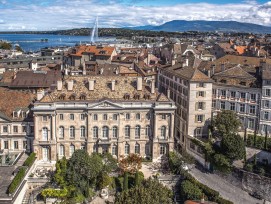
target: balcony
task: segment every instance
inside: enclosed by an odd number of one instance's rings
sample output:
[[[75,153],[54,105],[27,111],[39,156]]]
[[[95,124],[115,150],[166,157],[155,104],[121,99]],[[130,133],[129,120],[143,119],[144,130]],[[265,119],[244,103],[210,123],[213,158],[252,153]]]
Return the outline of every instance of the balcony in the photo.
[[[39,144],[42,145],[51,144],[53,142],[50,140],[45,141],[47,140],[45,140],[39,141]]]
[[[98,141],[99,144],[111,144],[111,138],[99,138]]]

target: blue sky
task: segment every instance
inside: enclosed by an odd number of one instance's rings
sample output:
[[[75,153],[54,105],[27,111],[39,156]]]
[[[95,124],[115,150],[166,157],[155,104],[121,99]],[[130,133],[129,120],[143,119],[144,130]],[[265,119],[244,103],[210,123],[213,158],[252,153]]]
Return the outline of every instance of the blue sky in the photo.
[[[241,22],[247,22],[271,26],[271,1],[257,0],[245,0],[241,1],[233,0],[189,0],[106,0],[0,0],[0,31],[19,30],[50,30],[89,27],[93,25],[95,17],[99,15],[99,23],[101,27],[117,27],[147,25],[159,25],[171,20],[233,20]]]

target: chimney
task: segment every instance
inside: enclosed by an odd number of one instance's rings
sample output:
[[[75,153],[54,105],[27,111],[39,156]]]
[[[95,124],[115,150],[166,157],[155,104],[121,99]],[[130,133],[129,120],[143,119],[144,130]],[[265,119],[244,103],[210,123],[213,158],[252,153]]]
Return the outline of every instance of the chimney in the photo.
[[[115,80],[112,80],[112,84],[111,85],[112,91],[115,91]]]
[[[221,64],[221,72],[225,71],[225,66],[224,62],[222,63]]]
[[[73,89],[73,80],[67,82],[68,91],[72,91]]]
[[[37,99],[38,101],[42,99],[44,97],[44,93],[45,94],[43,89],[39,89],[37,92]]]
[[[155,92],[155,80],[152,80],[151,83],[151,94],[154,94]]]
[[[167,89],[167,97],[170,98],[170,89]]]
[[[174,66],[176,64],[176,60],[174,59],[172,59],[172,61],[171,65]]]
[[[86,75],[86,66],[84,61],[83,66],[83,73],[81,74]]]
[[[58,81],[57,82],[57,90],[60,91],[62,90],[62,81],[60,80]]]
[[[89,80],[89,90],[92,91],[94,90],[94,80]]]
[[[186,59],[186,66],[190,65],[189,64],[189,59]]]
[[[138,77],[137,80],[137,91],[142,91],[142,77]]]
[[[213,65],[212,68],[212,75],[216,74],[215,73],[215,65]]]
[[[65,71],[65,75],[68,75],[68,69],[66,67]]]

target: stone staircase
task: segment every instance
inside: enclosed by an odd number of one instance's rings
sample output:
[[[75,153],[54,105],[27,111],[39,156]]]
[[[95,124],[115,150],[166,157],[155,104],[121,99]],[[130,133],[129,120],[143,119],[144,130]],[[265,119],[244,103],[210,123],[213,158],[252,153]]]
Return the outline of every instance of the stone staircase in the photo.
[[[15,169],[18,167],[22,166],[25,161],[28,157],[29,156],[25,153],[23,153],[23,154],[20,158],[15,165]]]

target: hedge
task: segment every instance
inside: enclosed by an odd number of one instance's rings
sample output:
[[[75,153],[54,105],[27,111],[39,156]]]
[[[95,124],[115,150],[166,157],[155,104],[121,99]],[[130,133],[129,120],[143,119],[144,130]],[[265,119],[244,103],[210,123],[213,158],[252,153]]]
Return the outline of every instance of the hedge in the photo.
[[[234,203],[221,197],[220,197],[214,201],[217,202],[219,204],[234,204]]]
[[[267,149],[265,149],[265,137],[263,136],[256,136],[256,142],[254,146],[254,135],[249,134],[246,142],[247,146],[256,148],[269,151],[271,152],[271,138],[267,138]]]
[[[25,167],[22,167],[16,175],[12,181],[9,187],[8,188],[8,193],[12,194],[13,193],[15,192],[17,188],[20,184],[24,178],[25,177],[26,169]]]
[[[34,162],[36,158],[36,154],[35,153],[31,153],[27,159],[25,161],[23,165],[24,166],[31,167]]]

